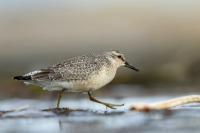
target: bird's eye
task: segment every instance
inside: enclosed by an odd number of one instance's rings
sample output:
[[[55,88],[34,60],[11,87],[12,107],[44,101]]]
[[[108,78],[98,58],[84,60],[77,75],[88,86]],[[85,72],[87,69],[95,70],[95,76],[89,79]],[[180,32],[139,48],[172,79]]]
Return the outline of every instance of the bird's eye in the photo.
[[[119,55],[117,57],[123,61],[124,61],[124,60],[123,56]]]
[[[123,57],[120,55],[116,56],[121,59]]]
[[[121,60],[124,61],[125,60],[123,56],[121,55],[116,56]]]

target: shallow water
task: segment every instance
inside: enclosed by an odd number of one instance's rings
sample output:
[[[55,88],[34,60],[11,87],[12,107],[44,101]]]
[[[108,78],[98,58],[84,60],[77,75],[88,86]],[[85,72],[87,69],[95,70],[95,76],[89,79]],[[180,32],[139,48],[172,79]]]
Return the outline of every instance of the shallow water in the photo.
[[[200,125],[199,127],[200,119],[200,104],[192,104],[174,108],[170,111],[155,111],[147,113],[141,112],[134,112],[128,111],[128,108],[131,104],[140,102],[141,103],[146,103],[151,102],[158,101],[184,95],[188,95],[191,90],[185,91],[177,91],[180,89],[174,89],[173,92],[178,92],[171,95],[169,91],[157,93],[157,89],[150,92],[152,93],[146,93],[150,90],[139,88],[141,89],[123,90],[124,93],[128,92],[127,97],[115,98],[116,97],[106,98],[100,98],[101,100],[116,103],[125,103],[125,107],[121,107],[116,110],[108,109],[101,105],[91,102],[87,99],[64,99],[62,102],[62,107],[70,107],[74,109],[82,109],[78,111],[63,111],[57,112],[53,111],[42,111],[42,109],[46,109],[54,107],[55,103],[54,101],[41,100],[19,99],[13,99],[5,100],[0,102],[0,111],[11,110],[16,110],[9,112],[3,112],[0,116],[0,133],[31,133],[40,132],[57,133],[61,132],[78,133],[98,133],[102,132],[119,133],[134,133],[132,132],[141,133],[157,133],[178,132],[185,133],[189,132],[198,133],[200,132]],[[120,88],[119,90],[115,91],[117,93],[121,92]],[[151,92],[155,90],[155,95]],[[132,93],[135,97],[131,97]],[[195,92],[196,88],[192,91]]]

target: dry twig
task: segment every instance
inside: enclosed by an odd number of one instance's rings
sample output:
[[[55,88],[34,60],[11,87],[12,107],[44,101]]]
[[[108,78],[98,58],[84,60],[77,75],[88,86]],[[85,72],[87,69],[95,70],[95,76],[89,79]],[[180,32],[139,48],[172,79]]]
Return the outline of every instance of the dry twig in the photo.
[[[172,99],[166,101],[156,102],[158,103],[144,104],[138,104],[132,105],[129,109],[133,111],[142,111],[147,112],[153,110],[167,110],[172,108],[178,106],[191,103],[196,103],[200,102],[200,95],[188,95],[190,96],[185,96]]]

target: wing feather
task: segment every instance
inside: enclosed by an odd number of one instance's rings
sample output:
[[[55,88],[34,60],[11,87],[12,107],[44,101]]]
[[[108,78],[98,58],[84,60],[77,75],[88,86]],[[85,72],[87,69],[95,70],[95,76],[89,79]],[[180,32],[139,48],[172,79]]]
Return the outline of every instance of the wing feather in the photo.
[[[46,69],[41,69],[40,72],[34,74],[32,77],[33,80],[57,80],[61,81],[66,80],[85,80],[89,77],[91,73],[95,72],[95,70],[99,69],[102,65],[100,59],[103,59],[96,56],[91,55],[87,56],[85,55],[83,56],[75,57],[67,60],[62,63],[59,63],[52,66]]]

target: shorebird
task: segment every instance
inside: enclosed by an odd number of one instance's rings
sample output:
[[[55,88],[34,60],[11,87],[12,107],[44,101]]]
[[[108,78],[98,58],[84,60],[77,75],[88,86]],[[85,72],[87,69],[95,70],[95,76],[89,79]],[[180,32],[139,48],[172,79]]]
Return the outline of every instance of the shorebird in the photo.
[[[65,61],[46,68],[34,71],[21,76],[15,76],[14,79],[18,80],[22,80],[26,84],[31,84],[42,87],[43,90],[54,91],[58,91],[59,93],[57,103],[57,108],[59,108],[61,98],[64,92],[64,91],[73,92],[87,92],[90,100],[104,105],[112,109],[116,109],[117,106],[122,106],[125,104],[114,104],[103,102],[99,100],[92,96],[92,92],[104,86],[113,80],[115,76],[117,70],[120,66],[124,66],[134,70],[139,72],[139,70],[128,63],[125,59],[124,55],[118,51],[109,51],[107,52],[103,52],[100,54],[91,54],[70,58]]]

